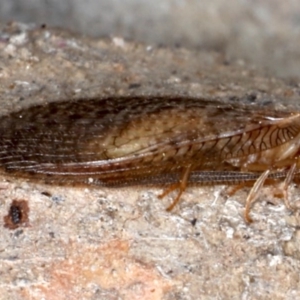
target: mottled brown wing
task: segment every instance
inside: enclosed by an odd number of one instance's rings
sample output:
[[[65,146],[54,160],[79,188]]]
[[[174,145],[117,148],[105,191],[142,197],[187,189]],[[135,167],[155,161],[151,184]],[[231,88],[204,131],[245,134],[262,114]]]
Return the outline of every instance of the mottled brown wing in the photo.
[[[172,97],[133,97],[115,98],[105,99],[88,99],[52,103],[33,107],[0,118],[0,164],[5,171],[32,176],[36,174],[59,181],[63,178],[67,180],[81,181],[91,178],[101,184],[112,184],[127,180],[133,181],[165,173],[179,173],[189,164],[198,170],[224,170],[229,167],[225,159],[247,155],[277,146],[290,140],[299,132],[299,126],[282,125],[282,121],[289,117],[289,112],[267,112],[258,106],[244,106],[236,104],[192,98]]]

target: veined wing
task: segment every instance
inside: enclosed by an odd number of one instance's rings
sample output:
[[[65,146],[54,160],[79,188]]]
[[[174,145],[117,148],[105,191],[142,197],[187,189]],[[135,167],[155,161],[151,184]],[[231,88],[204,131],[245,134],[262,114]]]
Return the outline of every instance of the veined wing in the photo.
[[[103,99],[88,99],[47,104],[33,107],[0,118],[0,165],[7,171],[22,173],[64,176],[80,178],[96,176],[100,180],[113,180],[127,176],[131,178],[156,174],[178,172],[187,165],[192,164],[197,169],[212,170],[216,169],[221,170],[229,168],[226,159],[239,157],[266,150],[291,141],[300,131],[298,116],[287,112],[267,111],[257,106],[245,106],[234,103],[224,103],[219,101],[179,97],[131,97],[115,98]]]

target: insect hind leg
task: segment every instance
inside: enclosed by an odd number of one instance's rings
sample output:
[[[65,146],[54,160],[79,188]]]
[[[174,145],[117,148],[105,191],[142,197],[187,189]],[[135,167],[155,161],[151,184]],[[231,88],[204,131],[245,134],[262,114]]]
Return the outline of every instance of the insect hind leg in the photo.
[[[179,182],[171,185],[160,195],[158,197],[161,199],[171,192],[177,189],[179,189],[179,191],[176,197],[171,204],[166,210],[169,212],[178,204],[183,193],[186,189],[188,184],[188,180],[191,170],[191,165],[190,165],[186,168],[185,168],[181,178]]]

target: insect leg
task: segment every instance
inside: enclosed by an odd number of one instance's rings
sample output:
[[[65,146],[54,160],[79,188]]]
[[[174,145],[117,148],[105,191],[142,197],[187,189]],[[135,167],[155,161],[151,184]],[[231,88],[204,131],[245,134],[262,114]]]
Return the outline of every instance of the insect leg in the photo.
[[[185,190],[187,186],[188,180],[190,173],[191,169],[191,165],[189,165],[184,171],[182,177],[178,183],[174,184],[173,184],[168,188],[160,195],[159,196],[160,199],[164,197],[171,192],[176,189],[179,189],[179,191],[176,197],[173,201],[171,205],[167,208],[167,211],[170,211],[176,206],[180,199],[182,194]]]
[[[244,217],[247,223],[251,223],[253,221],[249,215],[250,210],[252,203],[256,200],[258,193],[265,182],[270,172],[270,170],[265,170],[257,180],[253,186],[247,198],[246,203],[244,215]]]
[[[293,210],[293,208],[290,203],[288,197],[288,188],[294,177],[296,172],[296,163],[294,163],[289,170],[283,184],[282,194],[283,192],[284,202],[285,204],[288,209]]]

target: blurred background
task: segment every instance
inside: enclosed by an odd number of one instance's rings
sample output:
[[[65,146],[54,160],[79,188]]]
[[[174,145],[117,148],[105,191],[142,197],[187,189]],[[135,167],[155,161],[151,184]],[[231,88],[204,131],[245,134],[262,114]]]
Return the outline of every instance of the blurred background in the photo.
[[[283,77],[298,77],[300,73],[300,1],[295,0],[162,0],[23,0],[0,0],[0,19],[2,23],[13,21],[42,24],[61,27],[77,32],[96,37],[111,36],[120,36],[130,40],[140,41],[149,44],[156,44],[164,46],[173,46],[198,49],[215,50],[223,52],[227,59],[242,59],[266,70],[272,75]]]

